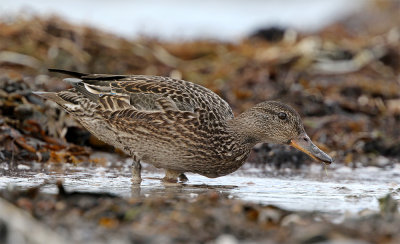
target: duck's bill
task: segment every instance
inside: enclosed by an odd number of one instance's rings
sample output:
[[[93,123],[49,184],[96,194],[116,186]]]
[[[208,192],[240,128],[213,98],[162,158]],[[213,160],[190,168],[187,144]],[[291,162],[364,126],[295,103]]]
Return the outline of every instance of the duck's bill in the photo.
[[[305,153],[315,160],[325,162],[323,163],[331,164],[332,162],[332,158],[316,146],[307,135],[307,134],[303,133],[305,134],[301,134],[298,138],[290,140],[289,146],[290,145],[299,150]]]

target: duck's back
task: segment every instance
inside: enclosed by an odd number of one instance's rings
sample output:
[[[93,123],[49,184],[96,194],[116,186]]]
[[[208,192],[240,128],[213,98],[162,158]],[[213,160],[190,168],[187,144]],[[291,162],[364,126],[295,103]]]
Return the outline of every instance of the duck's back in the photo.
[[[112,95],[107,99],[117,98],[120,96],[129,99],[129,104],[138,110],[151,111],[155,111],[159,110],[158,99],[167,99],[177,110],[193,112],[196,110],[203,110],[207,113],[211,113],[210,119],[224,120],[233,118],[233,114],[231,109],[227,102],[210,90],[194,83],[182,80],[175,79],[168,77],[137,75],[117,75],[95,74],[84,74],[61,70],[51,70],[58,72],[71,75],[78,79],[65,79],[71,82],[79,93],[94,102],[102,102],[101,97],[105,95]]]

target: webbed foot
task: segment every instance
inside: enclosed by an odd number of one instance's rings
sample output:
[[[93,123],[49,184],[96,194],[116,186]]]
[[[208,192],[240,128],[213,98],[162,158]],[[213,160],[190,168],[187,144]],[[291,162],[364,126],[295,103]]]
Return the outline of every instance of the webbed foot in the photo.
[[[184,182],[188,181],[188,179],[185,174],[180,172],[168,169],[165,170],[165,175],[162,181],[165,183],[173,183]]]
[[[178,178],[180,182],[187,182],[188,180],[187,176],[183,173],[181,173]]]

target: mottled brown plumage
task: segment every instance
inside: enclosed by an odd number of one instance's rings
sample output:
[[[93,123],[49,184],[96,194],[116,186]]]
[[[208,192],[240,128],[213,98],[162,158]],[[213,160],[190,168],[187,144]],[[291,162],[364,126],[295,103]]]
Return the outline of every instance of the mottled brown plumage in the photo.
[[[183,173],[188,172],[196,173],[209,177],[218,177],[234,172],[244,163],[252,147],[258,142],[267,142],[293,145],[314,158],[331,163],[331,158],[316,147],[306,134],[299,116],[292,108],[279,102],[271,101],[263,102],[234,118],[231,108],[223,99],[208,89],[190,82],[166,77],[134,75],[92,75],[60,70],[51,70],[77,77],[64,79],[74,85],[71,89],[57,93],[45,92],[35,93],[56,102],[77,119],[84,127],[101,140],[122,150],[134,158],[134,162],[132,166],[133,182],[141,183],[140,170],[140,160],[166,170],[165,180],[176,181],[178,177],[186,178]]]

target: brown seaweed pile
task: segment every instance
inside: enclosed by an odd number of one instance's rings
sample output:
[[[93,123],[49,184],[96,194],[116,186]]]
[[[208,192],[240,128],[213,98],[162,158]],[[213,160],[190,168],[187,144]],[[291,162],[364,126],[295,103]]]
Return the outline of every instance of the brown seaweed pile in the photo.
[[[335,158],[336,162],[352,165],[370,165],[385,166],[400,161],[400,20],[398,3],[389,2],[327,27],[317,33],[303,34],[287,29],[272,28],[260,30],[250,37],[237,43],[225,43],[205,40],[180,43],[167,42],[146,38],[131,41],[89,27],[72,25],[56,17],[44,19],[39,17],[21,18],[11,18],[0,23],[0,160],[23,160],[77,162],[89,159],[90,147],[111,150],[93,137],[54,104],[43,101],[31,94],[30,90],[41,90],[52,91],[65,89],[68,85],[61,82],[59,76],[48,73],[47,68],[59,68],[84,72],[101,73],[163,75],[193,81],[212,89],[229,102],[237,114],[259,102],[271,99],[280,100],[294,106],[304,118],[306,129],[318,146]],[[273,145],[259,145],[248,161],[262,164],[269,163],[279,166],[300,165],[311,160],[294,150]],[[377,156],[386,158],[383,165],[377,163]]]

